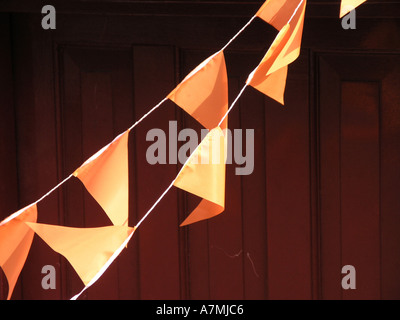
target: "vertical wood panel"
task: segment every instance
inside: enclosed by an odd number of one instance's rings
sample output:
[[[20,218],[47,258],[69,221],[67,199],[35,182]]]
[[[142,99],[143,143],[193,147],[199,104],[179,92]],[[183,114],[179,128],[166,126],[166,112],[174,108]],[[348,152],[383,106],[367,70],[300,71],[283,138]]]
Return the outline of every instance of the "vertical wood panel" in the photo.
[[[343,291],[343,299],[380,299],[380,251],[379,182],[379,87],[373,83],[342,82],[341,107],[341,157],[340,161],[341,173],[341,233],[342,265],[353,265],[356,270],[357,289]]]
[[[400,88],[400,60],[398,55],[394,55],[387,61],[390,65],[390,71],[382,81],[381,86],[381,213],[381,227],[382,233],[381,238],[382,248],[381,255],[382,267],[381,271],[382,279],[382,299],[400,299],[400,277],[398,272],[400,264],[400,234],[399,230],[400,224],[400,199],[399,195],[400,189]]]
[[[10,16],[4,13],[0,15],[0,37],[2,40],[2,44],[0,47],[0,70],[2,70],[0,74],[0,117],[1,121],[0,130],[0,214],[0,221],[18,209],[18,188],[17,184],[16,147],[15,124],[13,93],[13,83],[10,28],[11,25]],[[0,299],[6,299],[8,292],[8,286],[7,279],[3,276],[3,272],[0,268]]]
[[[290,66],[286,90],[284,107],[270,99],[266,100],[266,142],[267,146],[266,163],[266,181],[268,254],[268,287],[270,299],[311,299],[311,236],[310,224],[311,220],[310,211],[309,150],[309,122],[307,56],[305,55],[299,58],[296,63]]]
[[[241,124],[243,139],[245,139],[245,130],[249,129],[254,131],[254,171],[249,175],[241,177],[242,183],[242,214],[243,226],[244,292],[244,299],[263,299],[267,298],[267,259],[266,209],[265,188],[266,184],[265,179],[266,175],[265,170],[265,138],[264,134],[265,130],[264,117],[265,112],[264,99],[260,94],[250,90],[243,96],[240,111]]]
[[[265,193],[264,154],[263,125],[264,119],[258,115],[264,112],[263,96],[253,91],[249,88],[229,115],[229,128],[233,136],[232,144],[239,143],[238,147],[245,148],[244,140],[246,137],[244,129],[255,129],[256,133],[255,140],[256,148],[255,153],[247,156],[255,158],[257,170],[248,176],[241,176],[236,174],[236,170],[239,166],[235,159],[234,148],[232,148],[232,164],[227,164],[226,193],[226,210],[220,215],[207,221],[199,222],[189,227],[189,247],[190,289],[192,298],[228,299],[261,298],[265,297],[266,284],[265,280],[266,272]],[[236,97],[250,70],[246,62],[251,61],[255,64],[259,58],[255,54],[238,52],[225,52],[229,82],[230,102]],[[184,70],[188,72],[207,56],[207,52],[188,51],[184,57]],[[198,199],[188,196],[188,211],[198,203]],[[241,130],[242,144],[239,139],[234,137],[234,130]],[[191,127],[196,127],[196,122],[188,118],[186,124]],[[247,188],[241,187],[244,182]],[[247,151],[243,148],[242,155]]]
[[[210,295],[210,299],[243,299],[244,288],[243,273],[243,264],[244,260],[243,243],[242,216],[241,181],[240,176],[235,174],[235,165],[226,165],[226,178],[225,211],[208,222],[209,249]],[[240,129],[240,102],[229,114],[228,123],[230,130]],[[229,101],[233,101],[240,89],[241,85],[236,77],[229,79]]]
[[[61,123],[63,154],[63,167],[64,175],[67,176],[76,170],[83,163],[82,152],[82,129],[83,129],[81,105],[81,82],[80,67],[73,59],[75,52],[73,49],[65,47],[58,47],[59,72],[60,94]],[[84,200],[84,187],[78,179],[70,179],[62,188],[63,192],[65,216],[64,217],[64,225],[73,227],[84,227],[85,223]],[[82,289],[82,282],[68,261],[64,261],[65,270],[64,272],[67,285],[66,293],[67,297],[72,297]]]
[[[64,155],[65,169],[70,173],[80,166],[84,161],[108,143],[118,134],[126,130],[133,120],[132,113],[133,102],[131,93],[132,85],[132,63],[131,50],[124,49],[68,47],[61,50],[61,71],[63,120],[63,128],[65,144]],[[95,227],[111,225],[111,221],[103,210],[78,179],[73,178],[65,187],[66,207],[69,212],[69,218],[66,225],[80,227]],[[99,299],[114,299],[120,296],[125,297],[126,291],[131,293],[135,292],[134,280],[131,287],[127,288],[124,283],[120,283],[119,278],[132,279],[125,267],[121,267],[118,258],[95,285],[85,292],[82,298]],[[78,292],[83,286],[72,269],[67,268],[71,294]],[[124,254],[124,261],[135,270],[136,253],[133,249]],[[119,292],[121,287],[125,288],[124,293]],[[117,120],[116,114],[122,116]],[[129,171],[133,170],[130,165]]]
[[[363,299],[387,299],[396,297],[400,279],[394,268],[398,263],[397,247],[399,221],[398,216],[398,197],[393,195],[398,191],[396,179],[399,170],[398,153],[394,143],[398,134],[395,106],[400,102],[398,95],[399,82],[395,79],[399,75],[398,58],[394,55],[365,54],[347,55],[332,54],[324,56],[320,63],[320,107],[321,197],[321,240],[322,290],[324,298]],[[341,286],[341,267],[347,264],[352,265],[356,268],[356,290],[343,290]]]
[[[137,232],[139,246],[140,268],[140,299],[179,299],[180,293],[179,228],[177,198],[177,190],[173,187],[140,227]],[[168,101],[161,108],[154,112],[134,130],[136,151],[136,174],[137,192],[136,197],[138,218],[142,217],[169,185],[177,174],[176,165],[150,165],[146,158],[146,150],[153,142],[146,142],[146,135],[149,130],[157,128],[164,130],[168,140],[169,122],[176,118],[174,105]],[[166,96],[174,87],[175,82],[174,57],[174,50],[170,47],[138,47],[134,47],[134,79],[135,117],[138,119]]]
[[[57,152],[57,134],[54,122],[55,117],[54,98],[54,76],[51,34],[41,32],[40,18],[24,15],[16,17],[13,21],[13,37],[19,41],[13,41],[14,45],[13,49],[15,65],[15,89],[17,93],[15,97],[16,115],[19,156],[18,162],[20,195],[20,208],[31,203],[47,192],[59,182],[57,160],[59,156]],[[39,238],[35,237],[27,260],[21,275],[23,284],[21,299],[58,299],[62,298],[61,267],[61,261],[59,255],[54,252]],[[58,224],[60,215],[58,199],[58,193],[56,192],[38,204],[38,222]],[[44,265],[53,265],[56,270],[56,282],[59,290],[44,290],[41,286],[42,275],[41,270]]]
[[[132,89],[134,85],[133,80],[133,71],[134,66],[133,62],[132,49],[130,48],[122,51],[119,59],[113,59],[115,67],[111,75],[112,89],[113,94],[112,98],[113,114],[113,133],[114,137],[123,132],[134,123],[134,98]],[[119,256],[117,265],[118,269],[118,299],[139,299],[139,280],[138,245],[132,238],[127,247]],[[128,141],[129,177],[129,226],[134,226],[137,219],[137,213],[135,209],[135,197],[136,191],[135,182],[135,155],[134,140],[131,134]]]
[[[12,131],[15,110],[16,135],[0,147],[11,154],[18,149],[18,158],[0,159],[0,177],[14,181],[1,196],[7,197],[0,207],[21,207],[37,199],[94,153],[146,112],[175,86],[176,59],[174,45],[191,56],[182,63],[186,75],[243,24],[234,17],[176,17],[170,13],[166,16],[126,16],[66,14],[61,16],[54,32],[41,29],[39,14],[16,14],[10,30],[7,18],[0,16],[3,44],[0,51],[2,101],[4,106],[12,105],[11,79],[14,75],[15,109],[0,107],[1,118],[0,137]],[[199,200],[173,188],[136,233],[128,246],[103,277],[82,298],[180,299],[239,298],[303,299],[312,297],[312,229],[310,207],[310,144],[308,96],[309,85],[307,57],[304,53],[290,68],[284,108],[255,91],[246,92],[230,116],[230,129],[256,127],[255,170],[251,176],[238,177],[234,174],[235,164],[228,167],[226,210],[221,216],[180,229],[178,225]],[[379,289],[383,298],[399,298],[400,286],[398,269],[400,265],[399,172],[399,63],[396,44],[392,36],[398,28],[396,20],[362,22],[353,33],[342,29],[339,24],[314,18],[305,27],[304,46],[333,49],[354,48],[393,50],[394,55],[364,52],[355,55],[337,52],[321,59],[316,72],[319,78],[320,136],[320,176],[321,290],[323,298],[379,297]],[[178,165],[150,166],[146,160],[146,133],[153,128],[168,130],[168,121],[178,119],[175,104],[166,103],[131,133],[129,142],[130,172],[130,226],[135,224],[176,176]],[[52,299],[69,298],[84,286],[66,260],[53,252],[40,238],[36,237],[13,298]],[[109,223],[102,210],[77,179],[73,179],[39,205],[40,222],[84,227]],[[228,68],[232,98],[250,70],[252,55],[266,46],[268,42],[255,28],[233,44],[247,51],[229,52],[232,69]],[[340,267],[345,263],[354,264],[357,270],[358,291],[344,293],[340,286]],[[41,266],[52,263],[57,269],[57,290],[44,291],[41,287]],[[360,143],[351,130],[363,131],[367,125],[374,138],[367,144]],[[60,121],[56,110],[54,82],[60,82]],[[201,127],[187,115],[177,127]],[[57,46],[59,71],[53,69],[53,46]],[[12,76],[8,33],[12,30],[13,70]],[[373,113],[365,118],[364,106],[372,106]],[[340,114],[345,134],[340,141]],[[341,93],[342,81],[358,81],[358,86],[346,82]],[[381,158],[377,160],[376,151],[381,151]],[[351,115],[354,105],[358,113]],[[357,95],[366,100],[354,100]]]
[[[97,72],[81,72],[82,121],[84,125],[82,135],[83,144],[82,142],[83,159],[87,159],[96,152],[113,139],[113,129],[112,98],[110,78],[108,74]],[[118,283],[116,263],[113,263],[95,285],[88,290],[87,295],[89,299],[108,299],[118,297]],[[85,227],[95,227],[107,225],[111,225],[111,221],[92,196],[85,190],[84,204],[85,216]]]
[[[322,299],[340,299],[342,294],[340,283],[341,279],[341,245],[340,222],[340,121],[340,83],[338,73],[322,58],[319,59],[319,99],[318,101],[320,106],[319,111],[320,115],[319,120],[319,164],[320,168],[319,173],[319,182],[320,188],[319,192],[320,228],[321,229],[320,250],[321,286],[321,295]]]
[[[205,220],[183,227],[187,229],[187,245],[189,284],[189,295],[190,299],[210,299],[211,284],[210,281],[210,263],[209,222],[213,222]],[[182,79],[188,74],[209,55],[210,51],[204,51],[182,50],[181,59],[181,70],[180,78]],[[201,143],[201,130],[202,126],[193,118],[185,112],[183,112],[183,127],[195,130],[198,134],[198,143]],[[201,200],[199,197],[190,194],[186,192],[182,191],[185,198],[184,217],[188,216]]]

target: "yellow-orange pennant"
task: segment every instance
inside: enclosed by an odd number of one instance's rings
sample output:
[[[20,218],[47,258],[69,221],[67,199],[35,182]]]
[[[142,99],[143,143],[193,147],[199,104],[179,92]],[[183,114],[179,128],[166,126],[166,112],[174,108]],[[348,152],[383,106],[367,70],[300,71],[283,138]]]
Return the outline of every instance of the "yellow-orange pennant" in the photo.
[[[294,12],[301,1],[302,0],[266,0],[260,8],[256,14],[256,16],[275,27],[277,30],[281,30],[288,22]]]
[[[262,60],[258,66],[250,75],[246,83],[252,86],[261,92],[284,105],[284,94],[286,83],[288,64],[292,63],[299,56],[304,22],[306,4],[306,0],[302,0],[291,14],[289,23],[281,27],[280,31]]]
[[[8,301],[11,297],[20,273],[24,265],[30,249],[33,239],[34,233],[24,222],[37,222],[37,207],[35,203],[13,214],[14,217],[5,222],[0,224],[0,265],[4,272],[7,279],[9,288],[7,298]]]
[[[127,225],[128,221],[129,205],[129,186],[128,163],[128,144],[129,130],[128,130],[117,137],[109,144],[103,148],[90,158],[79,168],[74,172],[74,176],[80,179],[86,188],[107,214],[113,224],[118,226],[123,225]]]
[[[77,228],[27,222],[27,225],[41,237],[53,250],[62,255],[68,260],[86,286],[95,278],[99,278],[102,273],[107,269],[104,267],[109,265],[111,260],[116,258],[115,252],[117,252],[126,244],[124,243],[131,235],[135,229],[127,226],[110,226],[94,228]]]
[[[261,92],[282,104],[284,103],[284,94],[288,67],[285,65],[271,74],[270,71],[274,65],[286,44],[290,35],[289,30],[291,26],[286,25],[278,34],[264,57],[258,66],[249,76],[247,83]]]
[[[341,18],[357,7],[361,4],[367,1],[365,0],[342,0],[341,3],[340,12],[339,17]]]
[[[174,186],[203,198],[199,205],[194,209],[181,225],[182,226],[213,217],[224,211],[225,202],[225,170],[226,148],[226,138],[220,127],[216,127],[209,132],[186,162],[174,182]]]
[[[176,103],[180,107],[193,117],[205,127],[210,130],[218,125],[228,108],[228,84],[225,60],[223,51],[221,50],[204,61],[189,74],[184,79],[167,97]],[[221,128],[226,128],[227,118],[221,125]]]

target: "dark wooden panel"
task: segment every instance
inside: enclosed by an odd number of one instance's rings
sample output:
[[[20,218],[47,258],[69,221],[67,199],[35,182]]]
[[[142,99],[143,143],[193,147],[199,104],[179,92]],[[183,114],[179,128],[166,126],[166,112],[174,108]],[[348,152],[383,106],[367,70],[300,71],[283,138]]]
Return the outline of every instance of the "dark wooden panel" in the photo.
[[[235,174],[235,165],[228,165],[226,168],[225,212],[214,218],[208,222],[209,261],[210,283],[210,299],[243,299],[244,291],[243,267],[244,263],[242,219],[242,189],[240,176]],[[228,124],[231,131],[240,127],[240,114],[239,105],[229,113]],[[232,77],[229,81],[230,95],[231,102],[242,87],[237,78]]]
[[[86,72],[82,69],[81,74],[81,112],[83,128],[82,129],[82,149],[83,159],[87,159],[98,150],[113,139],[112,91],[110,75],[105,72],[97,71],[92,71]],[[98,282],[96,286],[88,290],[87,295],[88,299],[113,298],[118,296],[118,280],[116,270],[116,264],[113,264],[106,272]],[[110,221],[97,203],[88,192],[85,192],[84,203],[84,211],[85,227],[92,227],[106,225],[111,225]],[[99,56],[98,52],[91,54],[84,54],[91,61]],[[113,54],[109,56],[109,60],[113,60]],[[103,68],[102,64],[97,68]]]
[[[398,77],[399,61],[397,55],[361,54],[350,55],[339,54],[323,55],[319,62],[320,91],[319,95],[320,113],[320,172],[321,270],[322,297],[329,299],[392,299],[397,297],[400,278],[393,270],[398,263],[397,246],[398,235],[393,230],[399,227],[398,212],[398,199],[393,194],[399,189],[390,177],[398,177],[399,164],[395,164],[398,153],[391,143],[397,139],[398,133],[390,115],[394,112],[393,105],[399,103],[398,90],[398,81],[393,81],[394,77]],[[355,265],[357,290],[341,290],[341,267],[348,264]]]
[[[82,141],[82,128],[80,82],[80,71],[79,66],[74,62],[67,48],[59,47],[56,48],[59,68],[58,82],[60,83],[60,100],[59,104],[60,112],[60,126],[61,136],[63,141],[62,146],[62,165],[65,177],[76,170],[83,161],[81,141]],[[76,179],[72,179],[62,186],[64,202],[64,225],[74,227],[84,227],[84,186]],[[66,298],[71,297],[80,291],[82,286],[81,281],[72,267],[67,261],[64,265],[65,268]]]
[[[209,221],[201,221],[197,223],[183,227],[187,230],[187,244],[188,260],[187,264],[188,268],[189,294],[189,299],[210,299],[211,293],[211,287],[210,278],[211,272],[210,267],[211,259],[210,254],[209,225],[215,218]],[[179,75],[181,80],[188,74],[200,63],[211,54],[208,50],[195,51],[193,50],[181,50]],[[199,197],[183,192],[185,197],[184,216],[186,217],[198,204],[201,200]],[[200,140],[201,138],[201,130],[203,127],[194,119],[184,112],[182,116],[183,127],[195,129]]]
[[[319,103],[320,107],[319,114],[319,175],[320,179],[319,184],[319,207],[320,213],[319,222],[321,230],[320,249],[320,267],[321,277],[320,282],[321,298],[326,299],[341,299],[341,290],[340,283],[341,279],[340,220],[340,130],[340,112],[338,105],[340,102],[340,85],[339,76],[325,60],[321,58],[318,65],[321,79],[321,83],[318,88],[319,92]]]
[[[400,187],[400,81],[400,60],[399,55],[392,55],[388,61],[392,65],[389,73],[382,79],[380,92],[381,106],[381,112],[380,116],[381,126],[380,136],[381,150],[380,168],[381,190],[381,205],[380,209],[381,223],[381,270],[382,284],[381,288],[382,299],[400,299],[400,282],[398,270],[400,263],[400,234],[399,230],[400,224],[400,199],[399,195]]]
[[[244,290],[243,299],[263,299],[267,298],[267,269],[268,265],[267,256],[267,247],[266,200],[265,196],[266,192],[266,170],[265,161],[266,157],[265,116],[265,112],[264,97],[250,88],[242,97],[239,108],[242,133],[244,140],[245,130],[249,129],[254,130],[254,170],[250,175],[242,176],[241,181],[242,212],[243,246]]]
[[[254,154],[248,156],[254,156],[256,160],[254,172],[248,176],[241,176],[236,174],[236,170],[239,166],[235,160],[234,150],[232,149],[232,164],[227,164],[226,203],[226,209],[222,214],[207,221],[200,222],[188,227],[189,273],[190,297],[194,299],[225,299],[264,298],[266,289],[266,249],[265,240],[266,236],[265,211],[265,185],[264,144],[263,137],[264,133],[263,118],[264,106],[263,97],[248,88],[243,97],[229,115],[229,128],[233,137],[232,142],[233,146],[239,138],[234,136],[235,129],[244,141],[246,137],[244,129],[256,129]],[[242,53],[233,51],[225,54],[228,70],[230,102],[236,97],[250,71],[249,64],[256,63],[260,57],[249,52]],[[185,51],[182,59],[184,72],[188,72],[207,56],[208,52]],[[198,203],[199,199],[188,195],[187,200],[188,211]],[[197,129],[196,123],[188,117],[185,117],[185,126]],[[244,206],[244,200],[247,204],[251,202],[252,206]],[[243,156],[247,150],[243,149]],[[242,187],[245,182],[246,188]]]
[[[18,16],[12,21],[13,39],[19,39],[13,42],[13,55],[15,82],[15,106],[17,129],[18,162],[20,199],[19,207],[23,207],[40,198],[59,182],[58,170],[57,133],[54,121],[56,117],[54,105],[54,70],[52,60],[51,39],[44,34],[36,31],[42,26],[28,16]],[[22,289],[20,298],[27,299],[58,299],[62,298],[61,263],[59,255],[54,253],[43,241],[35,237],[24,268],[21,274]],[[55,192],[38,204],[38,222],[59,224],[62,213],[59,209],[58,192]],[[43,290],[41,283],[42,276],[41,272],[43,265],[54,265],[56,270],[58,290]]]
[[[132,79],[132,73],[133,67],[131,49],[106,48],[70,47],[61,47],[59,51],[61,91],[63,92],[61,104],[62,108],[64,147],[64,163],[66,174],[70,174],[94,153],[108,143],[118,134],[127,129],[133,120]],[[74,178],[65,188],[66,206],[68,219],[66,225],[82,227],[94,227],[110,225],[111,221],[97,203],[78,180]],[[120,285],[130,292],[136,291],[126,287],[126,281],[119,281],[120,274],[122,279],[131,272],[124,272],[125,267],[119,272],[120,263],[114,263],[99,281],[83,296],[92,299],[108,299],[120,297]],[[82,285],[70,269],[69,276],[70,294],[77,293]],[[125,254],[124,261],[133,267],[131,260],[137,260],[136,253]]]
[[[392,18],[363,19],[373,14],[395,16],[393,6],[369,1],[358,10],[357,30],[344,31],[337,16],[339,3],[320,4],[310,1],[304,32],[303,48],[337,53],[332,55],[318,54],[316,69],[309,64],[308,50],[303,50],[301,58],[290,67],[284,108],[249,87],[230,116],[230,128],[255,128],[255,169],[252,175],[239,177],[234,174],[234,164],[228,167],[226,202],[226,212],[213,219],[183,228],[177,226],[200,199],[173,188],[136,233],[127,248],[106,273],[83,298],[138,299],[277,298],[308,299],[319,295],[324,298],[349,298],[352,293],[343,293],[340,286],[342,261],[353,258],[363,264],[366,258],[355,242],[343,251],[343,245],[353,240],[351,219],[359,219],[351,198],[345,201],[346,218],[341,217],[341,168],[349,172],[372,165],[371,175],[348,181],[347,188],[360,183],[373,203],[366,210],[376,208],[376,192],[380,193],[380,266],[377,266],[376,215],[369,210],[363,225],[373,227],[373,237],[360,236],[373,247],[372,265],[360,271],[360,280],[373,275],[373,281],[361,289],[375,297],[377,284],[375,269],[381,268],[380,288],[383,298],[399,297],[400,287],[398,274],[400,242],[399,235],[399,122],[399,61],[395,54],[380,55],[377,51],[397,53],[399,45],[399,20]],[[0,166],[18,167],[19,179],[12,178],[17,172],[11,168],[7,175],[20,190],[20,202],[16,204],[17,190],[13,192],[12,206],[25,205],[38,198],[158,102],[191,70],[221,46],[246,23],[256,3],[224,3],[214,4],[203,2],[171,3],[117,2],[97,1],[64,4],[57,14],[57,30],[45,31],[40,27],[41,16],[33,3],[24,9],[5,4],[11,10],[33,10],[34,14],[14,14],[12,28],[15,110],[6,114],[10,122],[1,120],[0,130],[12,128],[12,118],[15,111],[17,141],[6,146],[11,152],[17,145],[18,161],[0,161]],[[130,166],[130,225],[134,225],[152,205],[176,175],[179,165],[150,166],[145,159],[147,149],[146,132],[156,127],[168,130],[168,121],[178,119],[178,127],[201,127],[171,103],[166,103],[131,133],[129,144]],[[363,157],[361,168],[354,166],[357,156],[351,147],[341,154],[340,133],[341,101],[353,106],[350,88],[341,93],[342,80],[360,82],[360,96],[376,108],[376,90],[379,85],[380,163],[379,187],[369,181],[376,180],[376,159]],[[69,264],[36,237],[34,244],[13,298],[57,299],[70,297],[81,289],[82,284]],[[40,204],[40,221],[75,226],[91,226],[109,223],[103,212],[78,181],[74,178]],[[231,101],[268,46],[277,31],[257,19],[228,49],[227,56]],[[57,290],[44,292],[40,285],[40,269],[45,264],[54,264],[57,269]],[[319,213],[317,222],[312,211],[316,172],[320,173]],[[319,136],[309,129],[312,99],[317,102]],[[9,70],[0,77],[10,86],[10,54],[6,45],[0,51],[4,56],[1,62]],[[315,164],[310,143],[318,139],[319,162]],[[313,75],[317,78],[316,97],[308,96]],[[321,237],[318,265],[315,240],[319,233]],[[358,55],[345,54],[345,50],[364,50]],[[0,98],[9,101],[10,90],[4,89],[7,94]],[[317,272],[321,272],[321,282],[316,284]],[[369,154],[368,148],[360,150]]]
[[[258,9],[262,5],[263,1],[224,0],[216,1],[196,1],[185,0],[171,1],[166,1],[158,0],[149,2],[141,0],[122,1],[108,0],[74,1],[54,0],[52,3],[59,13],[74,13],[98,15],[110,14],[117,15],[140,16],[144,15],[153,16],[169,16],[173,17],[182,16],[201,16],[224,17],[228,16],[239,17],[246,17],[250,18]],[[371,0],[362,4],[357,10],[357,16],[364,18],[370,18],[379,17],[383,18],[392,17],[398,17],[400,10],[398,4],[398,0],[393,0],[384,2],[377,0]],[[330,18],[337,21],[340,5],[340,0],[323,2],[319,0],[308,0],[307,18]],[[22,0],[17,4],[11,0],[4,0],[1,4],[0,11],[39,13],[44,4],[39,0]]]
[[[140,299],[180,299],[180,289],[179,224],[177,200],[177,190],[173,187],[165,197],[143,223],[138,230],[140,274]],[[146,158],[146,150],[154,142],[146,142],[146,136],[148,131],[155,128],[161,128],[166,134],[168,140],[169,122],[176,119],[176,112],[174,106],[170,101],[154,112],[134,130],[136,155],[135,166],[137,191],[135,200],[138,219],[142,217],[170,184],[178,172],[176,165],[150,165]],[[172,47],[138,47],[134,48],[133,54],[134,68],[134,82],[135,116],[137,120],[156,104],[164,98],[175,86],[174,51]]]
[[[16,150],[15,121],[14,111],[13,92],[12,57],[11,52],[10,16],[7,14],[0,14],[0,36],[2,43],[0,50],[0,70],[2,70],[0,77],[0,117],[1,121],[0,130],[0,198],[0,220],[6,217],[10,214],[18,209],[18,190],[17,181]],[[7,281],[0,269],[0,299],[4,299],[7,297],[8,287]]]
[[[397,16],[390,18],[388,14],[385,18],[378,18],[378,13],[374,17],[364,19],[357,16],[356,25],[356,29],[343,29],[341,23],[341,19],[328,19],[324,18],[305,20],[303,34],[302,46],[306,48],[311,48],[316,51],[321,52],[352,52],[362,50],[368,50],[374,52],[380,51],[383,52],[390,52],[397,51],[400,46],[400,21]],[[363,4],[356,12],[362,11]],[[400,7],[397,3],[396,6]],[[386,6],[386,4],[381,5]]]
[[[347,265],[353,265],[356,270],[357,290],[347,290],[343,292],[343,299],[380,299],[380,233],[379,200],[379,89],[377,83],[342,82],[341,93],[340,152],[341,232],[341,250],[342,254],[341,261],[342,266]]]
[[[286,90],[284,107],[270,99],[266,100],[265,124],[266,128],[266,179],[268,266],[268,298],[273,299],[308,299],[312,298],[311,285],[311,228],[310,201],[309,133],[308,60],[306,51],[296,63],[290,66]]]

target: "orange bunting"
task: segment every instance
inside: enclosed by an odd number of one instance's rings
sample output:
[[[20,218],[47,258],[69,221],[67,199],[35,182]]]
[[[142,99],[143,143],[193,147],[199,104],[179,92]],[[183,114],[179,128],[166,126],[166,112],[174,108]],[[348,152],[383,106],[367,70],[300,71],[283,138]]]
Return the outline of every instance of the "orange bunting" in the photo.
[[[341,3],[340,12],[339,17],[341,18],[357,7],[361,4],[367,1],[365,0],[342,0]]]
[[[62,255],[68,260],[86,286],[96,277],[97,279],[105,270],[105,266],[116,257],[114,253],[123,246],[126,241],[136,229],[125,226],[110,226],[94,228],[76,228],[35,223],[27,222],[27,225],[41,237],[53,250]]]
[[[206,128],[210,130],[218,125],[219,122],[227,111],[228,107],[228,84],[225,60],[223,51],[219,51],[204,61],[189,74],[185,78],[167,97],[174,102],[185,111],[192,116]],[[227,118],[221,125],[221,128],[226,128]]]
[[[219,126],[210,131],[193,153],[184,165],[174,182],[174,186],[198,196],[204,199],[200,203],[185,220],[181,225],[182,226],[213,217],[223,212],[225,204],[225,170],[226,148],[226,137]]]
[[[79,168],[74,172],[74,176],[80,179],[86,188],[107,214],[113,224],[119,226],[128,224],[129,204],[129,186],[128,163],[128,145],[129,129],[127,131],[115,138],[113,142],[103,148],[90,158]]]
[[[11,299],[16,283],[28,256],[35,233],[43,239],[51,249],[65,257],[79,276],[86,288],[98,280],[127,244],[137,228],[128,226],[129,210],[129,166],[128,151],[129,129],[120,135],[81,165],[73,174],[84,186],[105,212],[113,225],[94,228],[77,228],[37,223],[38,212],[36,203],[27,206],[0,222],[0,265],[8,281],[8,291],[7,300]],[[183,226],[217,216],[225,210],[225,193],[227,138],[224,131],[227,127],[228,97],[228,81],[224,50],[220,50],[205,60],[186,76],[164,100],[170,99],[210,131],[185,163],[176,178],[162,196],[164,196],[172,185],[201,198],[200,202],[181,224]],[[266,0],[255,15],[279,31],[269,49],[257,67],[248,77],[245,83],[284,105],[284,95],[289,64],[296,60],[300,54],[306,6],[306,0]],[[367,0],[342,0],[339,14],[341,18]]]
[[[14,217],[7,222],[3,221],[0,226],[0,265],[4,272],[8,282],[8,292],[7,301],[11,298],[14,288],[27,257],[32,243],[34,234],[32,230],[26,226],[25,222],[37,222],[37,208],[36,203],[20,210],[13,215]]]
[[[286,44],[289,38],[290,34],[289,32],[290,26],[286,25],[278,34],[264,57],[258,66],[248,78],[247,83],[261,92],[282,104],[284,103],[284,95],[288,66],[283,66],[272,74],[270,71],[278,59],[278,58]]]
[[[300,51],[306,4],[306,0],[303,0],[290,15],[285,11],[285,17],[289,15],[290,22],[281,27],[280,31],[262,60],[256,69],[249,76],[246,83],[268,96],[284,105],[284,94],[286,83],[288,65],[298,58]],[[275,3],[273,0],[271,3]],[[279,16],[273,16],[277,18]]]
[[[256,16],[275,27],[277,30],[281,30],[288,22],[294,12],[301,1],[302,0],[267,0],[260,8],[256,14]]]

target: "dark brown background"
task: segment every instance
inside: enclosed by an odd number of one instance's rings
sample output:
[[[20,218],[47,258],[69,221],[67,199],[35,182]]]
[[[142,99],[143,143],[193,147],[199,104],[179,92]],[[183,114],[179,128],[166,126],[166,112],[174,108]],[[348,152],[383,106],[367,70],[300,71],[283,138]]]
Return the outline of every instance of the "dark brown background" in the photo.
[[[199,200],[173,188],[134,236],[128,246],[99,281],[83,295],[82,299],[400,299],[400,87],[400,1],[369,1],[357,9],[357,30],[344,30],[338,17],[340,1],[308,1],[301,56],[289,68],[285,108],[249,87],[229,117],[229,128],[255,129],[255,169],[250,176],[235,176],[233,164],[227,170],[226,211],[218,217],[183,228],[178,225]],[[230,1],[54,1],[57,12],[56,30],[42,30],[41,23],[43,1],[1,1],[0,13],[0,219],[39,198],[76,169],[81,163],[123,131],[169,93],[182,78],[204,59],[222,47],[254,14],[263,1]],[[130,226],[134,225],[155,201],[175,176],[180,165],[150,166],[146,161],[146,132],[152,128],[168,129],[168,120],[177,120],[180,128],[201,128],[172,103],[165,103],[130,134]],[[68,299],[81,290],[83,285],[67,261],[36,236],[12,299]],[[78,227],[91,227],[111,224],[105,214],[77,180],[71,180],[39,204],[39,222]],[[226,51],[231,102],[270,44],[277,30],[257,19]],[[341,267],[348,264],[356,268],[357,290],[341,290]],[[57,273],[57,290],[43,290],[41,268],[48,264],[55,265]],[[0,297],[6,298],[7,285],[2,274]]]

